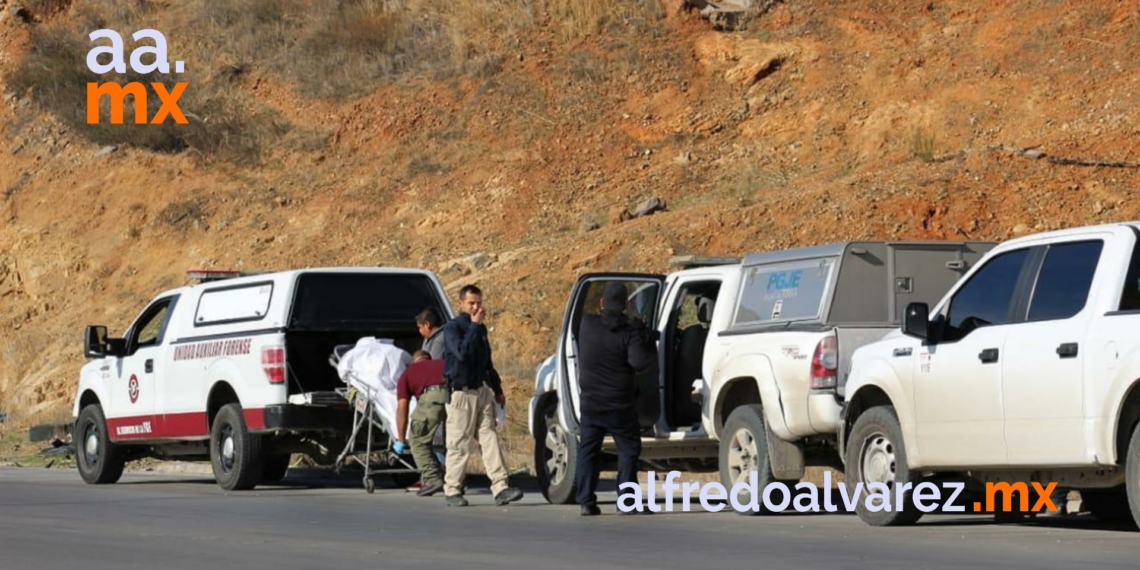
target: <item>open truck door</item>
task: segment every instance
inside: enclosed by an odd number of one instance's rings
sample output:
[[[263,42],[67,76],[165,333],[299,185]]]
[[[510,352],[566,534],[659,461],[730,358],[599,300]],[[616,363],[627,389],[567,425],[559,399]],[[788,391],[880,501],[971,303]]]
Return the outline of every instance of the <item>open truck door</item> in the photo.
[[[629,306],[626,312],[630,317],[643,320],[651,330],[655,330],[665,281],[663,275],[630,273],[591,273],[582,275],[573,288],[565,313],[558,350],[558,370],[559,392],[565,396],[559,398],[563,426],[571,433],[577,435],[579,431],[580,415],[580,395],[578,351],[578,341],[581,321],[585,315],[601,313],[600,303],[605,289],[612,282],[624,283],[629,293]],[[660,373],[656,365],[638,378],[640,388],[639,401],[639,415],[642,428],[649,428],[656,424],[660,415]]]

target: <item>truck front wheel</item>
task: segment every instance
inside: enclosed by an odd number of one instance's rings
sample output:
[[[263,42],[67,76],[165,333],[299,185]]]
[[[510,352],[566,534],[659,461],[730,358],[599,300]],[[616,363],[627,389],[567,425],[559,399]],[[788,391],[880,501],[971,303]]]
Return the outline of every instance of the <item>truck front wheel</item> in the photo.
[[[75,426],[77,467],[83,480],[89,484],[109,484],[117,482],[121,478],[126,462],[126,450],[110,441],[105,418],[100,405],[92,404],[83,408],[79,415]]]
[[[260,436],[248,433],[240,404],[226,404],[217,414],[212,424],[210,453],[213,472],[220,487],[227,491],[252,489],[261,480],[266,462],[262,453]]]
[[[767,429],[761,406],[752,404],[738,407],[731,412],[725,423],[722,436],[719,443],[718,461],[721,483],[731,494],[733,486],[740,482],[750,485],[752,472],[757,472],[757,490],[761,496],[754,498],[759,510],[745,510],[736,512],[743,515],[769,514],[769,509],[764,505],[763,494],[767,485],[774,483],[783,483],[794,497],[788,497],[789,502],[794,498],[795,485],[798,481],[776,480],[772,470],[767,448]],[[748,491],[742,491],[736,496],[740,504],[749,504],[752,500]],[[782,504],[783,499],[777,495],[770,500]]]
[[[552,504],[570,504],[576,500],[576,492],[575,481],[577,465],[577,443],[570,433],[561,426],[557,414],[557,400],[543,406],[536,423],[534,449],[537,477],[544,497]]]
[[[856,512],[863,521],[873,526],[898,526],[915,524],[923,514],[910,499],[913,491],[920,481],[920,476],[909,470],[900,425],[894,408],[887,406],[878,406],[869,409],[859,416],[852,428],[847,447],[846,470],[846,486],[849,493],[861,482],[864,496],[875,494],[882,496],[882,488],[867,488],[872,484],[882,484],[887,490],[888,502],[875,501],[877,512],[868,508],[868,500],[859,500],[856,506]],[[896,510],[896,486],[910,483],[910,491],[903,493],[902,510]]]

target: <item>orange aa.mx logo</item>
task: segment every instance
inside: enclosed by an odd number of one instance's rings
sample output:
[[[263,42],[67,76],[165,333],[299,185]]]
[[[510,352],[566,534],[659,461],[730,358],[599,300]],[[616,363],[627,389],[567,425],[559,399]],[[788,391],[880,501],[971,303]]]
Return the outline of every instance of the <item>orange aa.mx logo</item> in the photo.
[[[152,119],[147,119],[147,86],[137,81],[122,85],[112,82],[87,82],[87,124],[98,124],[100,120],[100,101],[104,95],[110,98],[111,124],[122,124],[124,119],[125,97],[130,94],[134,99],[135,124],[161,124],[169,117],[179,124],[189,124],[178,105],[178,100],[187,86],[187,82],[178,82],[171,91],[162,82],[151,82],[150,86],[162,103]],[[167,74],[171,73],[167,56],[166,39],[160,31],[145,28],[134,33],[132,37],[136,42],[144,38],[154,40],[155,46],[142,45],[135,48],[130,54],[130,67],[138,74],[148,74],[156,71]],[[89,40],[110,39],[113,45],[95,47],[88,52],[87,59],[88,68],[97,75],[113,72],[125,74],[128,66],[124,58],[123,39],[117,32],[107,29],[101,29],[89,34]],[[98,56],[102,54],[111,54],[111,62],[104,64],[99,62]],[[175,73],[184,73],[184,61],[175,61]],[[142,62],[142,56],[149,53],[154,55],[154,61],[148,64]]]

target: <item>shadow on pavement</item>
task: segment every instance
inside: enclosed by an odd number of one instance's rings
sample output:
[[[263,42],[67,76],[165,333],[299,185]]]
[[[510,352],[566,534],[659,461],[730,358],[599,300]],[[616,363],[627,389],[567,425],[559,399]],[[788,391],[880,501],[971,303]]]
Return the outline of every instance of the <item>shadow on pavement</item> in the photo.
[[[984,526],[1021,527],[1045,529],[1083,530],[1098,531],[1108,531],[1136,533],[1138,528],[1130,522],[1103,522],[1090,515],[1074,515],[1054,517],[1027,517],[1022,521],[998,522],[993,514],[981,513],[954,513],[962,518],[951,520],[943,520],[931,521],[920,520],[914,527],[945,527]]]
[[[295,468],[289,470],[285,478],[278,482],[260,484],[254,489],[259,492],[286,491],[302,489],[358,489],[364,492],[363,469],[345,468],[338,474],[329,469],[311,468]],[[210,476],[170,474],[170,478],[161,477],[167,473],[141,472],[148,476],[144,479],[129,479],[121,481],[116,485],[127,486],[140,486],[185,484],[217,486],[216,480]],[[370,474],[377,490],[407,490],[413,493],[418,487],[402,487],[398,485],[392,475],[379,471]],[[486,476],[474,474],[467,477],[466,482],[468,495],[490,494],[490,481]],[[528,494],[541,494],[541,490],[536,479],[532,476],[520,474],[510,476],[510,483]],[[443,497],[442,491],[434,496]]]

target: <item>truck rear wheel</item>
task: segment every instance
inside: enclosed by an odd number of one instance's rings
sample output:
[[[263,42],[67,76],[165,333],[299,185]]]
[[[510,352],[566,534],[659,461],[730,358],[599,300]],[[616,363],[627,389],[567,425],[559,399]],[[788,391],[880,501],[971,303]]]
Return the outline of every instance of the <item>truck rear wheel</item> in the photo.
[[[1125,460],[1126,492],[1132,518],[1135,524],[1140,525],[1140,425],[1134,426],[1127,450],[1127,455]]]
[[[1082,510],[1088,510],[1098,521],[1110,523],[1130,522],[1132,519],[1127,492],[1122,488],[1080,490]]]
[[[99,404],[92,404],[83,408],[78,417],[75,428],[77,467],[83,480],[89,484],[112,484],[120,479],[126,463],[125,449],[111,442],[104,415]]]
[[[212,424],[210,453],[213,472],[220,487],[227,491],[252,489],[261,479],[264,472],[265,460],[262,453],[260,436],[248,433],[240,404],[226,404],[218,413]]]
[[[733,410],[726,420],[719,444],[718,462],[721,483],[730,494],[732,487],[739,482],[749,483],[753,471],[757,472],[757,489],[762,495],[766,486],[772,483],[783,483],[788,489],[790,502],[795,496],[794,486],[798,481],[777,480],[772,472],[767,445],[767,429],[761,405],[743,405]],[[759,511],[744,510],[735,512],[744,515],[771,514],[764,504],[763,496],[755,498],[759,506]],[[737,501],[741,504],[747,504],[752,500],[747,492],[740,492],[737,496]],[[775,494],[771,500],[777,503],[782,503],[784,499]]]
[[[557,400],[549,403],[542,408],[536,423],[534,450],[535,457],[534,461],[538,480],[544,497],[552,504],[569,504],[575,502],[576,488],[575,483],[577,464],[577,446],[574,438],[560,425],[557,414]]]
[[[856,485],[863,483],[862,497],[875,493],[881,494],[881,489],[867,489],[869,483],[882,483],[889,489],[887,506],[880,504],[878,512],[867,509],[867,501],[861,498],[856,505],[856,512],[863,521],[873,526],[898,526],[915,524],[923,514],[910,499],[914,489],[920,481],[920,475],[909,470],[900,425],[894,408],[889,406],[877,406],[869,409],[860,415],[853,426],[847,447],[846,470],[846,484],[849,492],[853,493]],[[910,491],[904,493],[901,510],[895,510],[896,485],[911,484]]]

